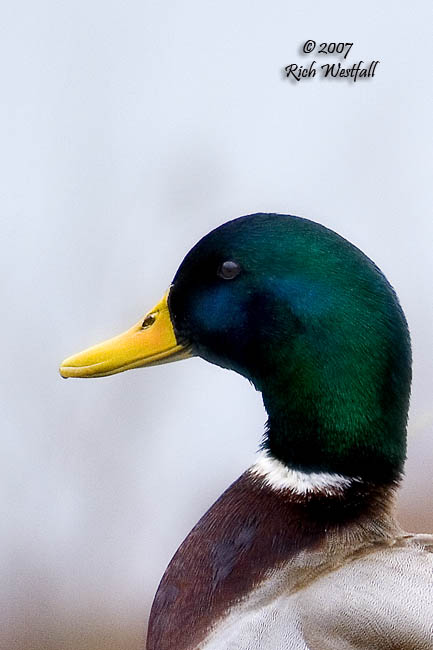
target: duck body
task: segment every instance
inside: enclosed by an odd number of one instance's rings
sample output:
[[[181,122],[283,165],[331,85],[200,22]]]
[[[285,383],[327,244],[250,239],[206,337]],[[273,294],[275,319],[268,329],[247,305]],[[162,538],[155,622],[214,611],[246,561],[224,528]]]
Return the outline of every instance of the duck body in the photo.
[[[392,495],[373,487],[358,486],[324,495],[295,495],[292,489],[276,488],[254,466],[237,480],[209,510],[179,548],[163,577],[155,598],[149,622],[147,650],[220,650],[224,649],[261,650],[368,650],[375,649],[427,650],[433,648],[433,535],[406,535],[392,518]]]
[[[406,452],[406,429],[411,377],[411,351],[407,323],[394,291],[378,268],[361,251],[332,231],[304,218],[260,213],[226,223],[204,237],[185,257],[165,298],[127,333],[66,360],[61,367],[62,376],[100,376],[195,355],[245,376],[261,392],[268,419],[258,461],[230,486],[190,533],[173,558],[161,582],[153,604],[148,629],[147,650],[433,650],[433,536],[405,534],[394,519],[394,496],[401,480]]]

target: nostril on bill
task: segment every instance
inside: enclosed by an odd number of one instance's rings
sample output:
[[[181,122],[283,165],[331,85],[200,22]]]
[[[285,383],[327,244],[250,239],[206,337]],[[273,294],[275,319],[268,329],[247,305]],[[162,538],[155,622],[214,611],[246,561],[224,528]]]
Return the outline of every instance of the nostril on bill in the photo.
[[[153,314],[149,314],[144,320],[142,324],[142,329],[144,329],[148,328],[153,325],[156,319],[156,316]]]

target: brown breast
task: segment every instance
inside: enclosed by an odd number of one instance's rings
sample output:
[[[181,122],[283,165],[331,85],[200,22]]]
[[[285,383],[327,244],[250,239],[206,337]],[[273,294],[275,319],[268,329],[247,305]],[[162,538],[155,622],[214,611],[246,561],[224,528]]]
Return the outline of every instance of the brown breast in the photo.
[[[375,499],[371,489],[359,485],[343,495],[298,497],[289,491],[277,491],[267,486],[263,481],[247,471],[225,491],[194,528],[179,548],[164,574],[153,603],[149,624],[147,650],[188,650],[197,646],[205,637],[210,629],[230,607],[247,595],[265,576],[269,570],[285,563],[302,550],[319,548],[332,531],[351,524],[355,520],[368,517]]]

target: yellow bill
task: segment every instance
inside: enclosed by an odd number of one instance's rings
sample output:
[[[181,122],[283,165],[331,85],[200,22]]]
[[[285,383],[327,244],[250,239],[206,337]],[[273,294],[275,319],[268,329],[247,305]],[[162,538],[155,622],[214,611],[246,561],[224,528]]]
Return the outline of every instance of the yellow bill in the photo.
[[[60,373],[63,378],[76,377],[88,378],[93,377],[103,377],[135,368],[160,364],[187,358],[194,356],[189,346],[177,342],[167,303],[168,291],[159,303],[141,320],[126,332],[65,359],[60,367]]]

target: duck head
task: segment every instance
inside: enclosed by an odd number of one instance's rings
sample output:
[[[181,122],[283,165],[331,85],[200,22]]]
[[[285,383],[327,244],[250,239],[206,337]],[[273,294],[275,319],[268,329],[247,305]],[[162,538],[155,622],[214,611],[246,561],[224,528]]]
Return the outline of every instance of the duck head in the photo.
[[[166,295],[148,315],[126,333],[65,360],[60,370],[63,377],[91,377],[104,376],[132,368],[166,362],[195,355],[246,376],[262,394],[268,418],[263,445],[270,455],[292,468],[308,472],[324,471],[386,483],[398,480],[404,464],[407,415],[411,375],[410,339],[405,318],[394,291],[380,270],[360,250],[332,231],[316,223],[298,217],[270,214],[255,214],[233,220],[212,231],[196,244],[183,260]]]

